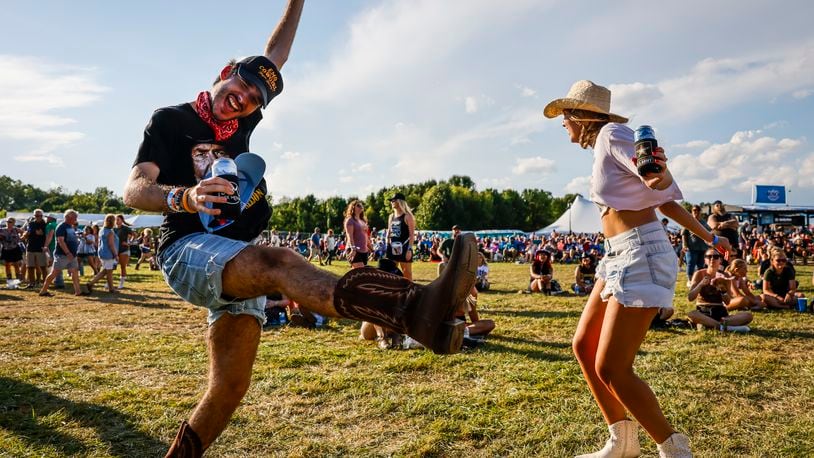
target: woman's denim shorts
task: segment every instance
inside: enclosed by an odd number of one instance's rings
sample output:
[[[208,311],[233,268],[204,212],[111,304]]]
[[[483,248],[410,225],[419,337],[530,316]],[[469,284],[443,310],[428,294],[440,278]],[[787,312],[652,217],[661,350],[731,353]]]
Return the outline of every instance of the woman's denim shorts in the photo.
[[[610,296],[615,297],[617,301],[627,307],[672,307],[678,272],[678,259],[665,231],[660,222],[656,221],[629,230],[605,240],[606,255],[597,266],[596,277],[604,280],[605,284],[600,294],[603,301],[607,301]]]
[[[227,299],[222,296],[222,273],[227,263],[250,244],[246,242],[230,239],[209,233],[194,233],[186,236],[176,241],[162,251],[159,257],[159,263],[166,282],[175,293],[188,302],[208,309],[208,322],[209,326],[226,313],[236,315],[247,314],[255,317],[262,327],[266,320],[265,309],[266,296],[262,296],[248,299]]]

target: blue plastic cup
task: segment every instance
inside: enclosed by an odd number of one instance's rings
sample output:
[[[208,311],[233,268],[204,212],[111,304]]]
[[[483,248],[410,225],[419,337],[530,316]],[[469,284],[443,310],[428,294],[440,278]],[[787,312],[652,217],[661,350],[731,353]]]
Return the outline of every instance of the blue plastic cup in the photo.
[[[801,298],[797,298],[797,311],[800,312],[807,312],[807,298],[803,297],[799,297]]]

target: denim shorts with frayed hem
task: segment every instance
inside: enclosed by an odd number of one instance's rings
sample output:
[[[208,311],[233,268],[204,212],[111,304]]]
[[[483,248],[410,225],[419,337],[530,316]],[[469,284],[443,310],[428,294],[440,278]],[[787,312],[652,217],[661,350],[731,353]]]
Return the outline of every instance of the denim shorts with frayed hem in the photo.
[[[672,306],[678,270],[678,259],[664,229],[660,222],[656,221],[629,230],[610,238],[605,241],[606,254],[597,267],[596,277],[606,281],[600,295],[604,302],[611,296],[626,307],[639,307],[644,308]]]
[[[162,251],[159,257],[159,263],[166,282],[175,293],[191,304],[208,308],[208,322],[210,326],[226,313],[237,315],[244,314],[254,316],[262,327],[266,320],[265,307],[266,297],[262,296],[248,299],[231,299],[223,297],[222,276],[226,264],[250,244],[246,242],[230,239],[209,233],[194,233],[186,236],[176,241]]]

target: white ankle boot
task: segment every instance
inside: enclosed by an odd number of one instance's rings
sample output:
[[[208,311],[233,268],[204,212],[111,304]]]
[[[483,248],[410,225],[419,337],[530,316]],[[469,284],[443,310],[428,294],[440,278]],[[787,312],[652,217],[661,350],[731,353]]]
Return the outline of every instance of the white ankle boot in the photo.
[[[638,424],[631,420],[622,420],[608,426],[610,436],[603,449],[593,453],[578,456],[575,458],[627,458],[638,457],[640,454],[640,446],[638,436]]]
[[[658,444],[658,449],[660,458],[692,458],[693,456],[690,447],[688,436],[678,433],[673,433],[670,437],[661,444]]]

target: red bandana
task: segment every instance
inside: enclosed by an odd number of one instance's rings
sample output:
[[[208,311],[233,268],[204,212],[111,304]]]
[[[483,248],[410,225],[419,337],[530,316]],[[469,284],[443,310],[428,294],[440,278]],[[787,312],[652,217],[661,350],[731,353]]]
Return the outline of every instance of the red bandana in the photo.
[[[229,138],[238,130],[238,120],[236,119],[221,122],[215,119],[212,113],[210,95],[208,91],[199,92],[196,103],[196,111],[199,116],[213,131],[215,135],[215,141],[220,142]]]

